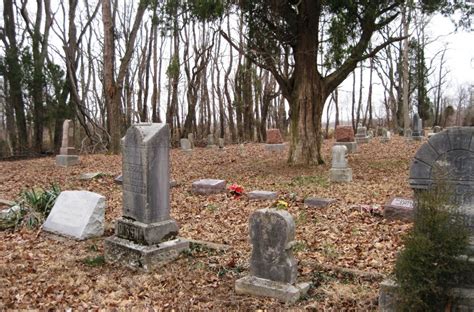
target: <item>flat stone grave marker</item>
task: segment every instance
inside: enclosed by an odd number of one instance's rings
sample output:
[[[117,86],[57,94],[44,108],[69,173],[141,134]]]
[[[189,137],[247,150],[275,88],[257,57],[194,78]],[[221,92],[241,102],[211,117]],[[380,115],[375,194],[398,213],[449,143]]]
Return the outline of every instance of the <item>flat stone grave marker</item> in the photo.
[[[180,238],[176,238],[178,233],[178,225],[170,216],[169,147],[169,138],[170,134],[168,125],[155,123],[134,124],[128,129],[123,142],[122,170],[123,174],[123,206],[122,217],[116,223],[115,235],[105,240],[104,248],[106,261],[125,265],[132,268],[150,271],[177,257],[181,251],[188,249],[190,243]]]
[[[384,206],[383,214],[385,219],[392,220],[401,220],[412,221],[414,217],[414,203],[412,199],[396,197],[394,197],[387,202]]]
[[[80,175],[79,179],[82,180],[91,180],[100,177],[104,175],[102,172],[93,172],[91,173],[84,173]]]
[[[304,200],[304,204],[309,207],[316,208],[324,208],[337,201],[334,199],[330,199],[313,197],[309,197]]]
[[[221,193],[226,191],[226,181],[224,180],[212,179],[202,179],[192,183],[192,192],[196,194],[205,195],[216,194]]]
[[[297,274],[297,264],[292,251],[292,247],[294,243],[295,228],[295,224],[291,215],[286,210],[266,209],[262,209],[254,212],[250,218],[250,236],[252,244],[252,253],[250,261],[250,275],[237,280],[235,284],[235,289],[238,294],[246,294],[272,297],[284,302],[294,302],[307,292],[309,288],[309,283],[304,283],[296,284]]]
[[[62,191],[58,197],[48,217],[43,225],[43,230],[49,232],[73,238],[78,240],[82,240],[103,235],[104,231],[104,220],[106,204],[105,197],[99,194],[87,191]]]
[[[273,200],[277,199],[277,192],[259,190],[255,190],[248,193],[248,198],[252,200]]]

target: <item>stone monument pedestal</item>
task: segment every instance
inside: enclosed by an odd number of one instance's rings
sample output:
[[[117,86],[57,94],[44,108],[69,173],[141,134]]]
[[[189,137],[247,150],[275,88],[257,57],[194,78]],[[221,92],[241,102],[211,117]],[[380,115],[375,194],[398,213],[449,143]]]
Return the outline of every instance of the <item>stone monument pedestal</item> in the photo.
[[[75,165],[79,163],[79,156],[77,155],[57,155],[56,158],[56,165],[61,166],[68,167],[66,166],[71,166]]]
[[[347,153],[350,154],[357,153],[357,143],[355,142],[335,142],[333,146],[345,146],[347,149]]]
[[[169,241],[165,241],[157,245],[148,246],[146,245],[137,244],[129,240],[114,236],[113,237],[107,238],[104,243],[105,257],[106,261],[112,263],[118,263],[133,269],[137,269],[147,271],[152,271],[177,258],[181,252],[189,248],[189,242],[181,238],[177,238]]]
[[[352,180],[352,168],[331,168],[330,171],[330,181],[333,182],[351,182]]]
[[[266,151],[275,152],[282,152],[284,150],[285,146],[286,145],[282,143],[280,144],[265,144],[265,149]]]
[[[244,294],[257,296],[270,297],[286,303],[293,303],[306,294],[309,289],[310,283],[299,283],[294,285],[287,283],[278,282],[253,276],[246,276],[236,281],[235,285],[235,289],[238,294]]]

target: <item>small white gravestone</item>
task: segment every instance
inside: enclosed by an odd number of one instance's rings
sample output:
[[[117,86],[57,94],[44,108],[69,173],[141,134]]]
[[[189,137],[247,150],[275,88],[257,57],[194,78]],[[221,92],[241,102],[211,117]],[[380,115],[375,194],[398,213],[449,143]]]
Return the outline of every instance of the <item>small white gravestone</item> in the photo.
[[[352,182],[352,169],[348,167],[346,156],[347,152],[347,148],[344,146],[332,146],[332,167],[330,170],[330,182]]]
[[[82,240],[103,235],[104,231],[104,220],[106,204],[106,198],[99,194],[87,191],[63,191],[58,197],[48,217],[43,226],[43,230],[54,233],[74,238],[75,239]]]

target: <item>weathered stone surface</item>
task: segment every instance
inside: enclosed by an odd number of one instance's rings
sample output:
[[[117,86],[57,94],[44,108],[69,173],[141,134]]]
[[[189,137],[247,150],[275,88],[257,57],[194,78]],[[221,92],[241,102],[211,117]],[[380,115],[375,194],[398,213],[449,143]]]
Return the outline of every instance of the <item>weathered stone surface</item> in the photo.
[[[422,121],[418,114],[416,112],[413,117],[413,123],[412,125],[413,129],[412,136],[415,137],[421,137],[422,135]]]
[[[76,165],[79,163],[79,156],[77,155],[57,155],[56,158],[56,165],[66,167]]]
[[[304,200],[304,204],[309,207],[318,208],[322,208],[327,206],[337,201],[334,199],[330,199],[313,197],[309,197]]]
[[[398,197],[394,197],[385,204],[383,214],[385,219],[392,220],[398,220],[413,221],[414,215],[414,203],[412,199],[402,198]]]
[[[337,126],[335,132],[336,143],[337,142],[354,142],[354,131],[352,127],[353,126]]]
[[[190,139],[183,138],[181,139],[180,140],[180,145],[182,150],[185,151],[190,151],[192,149],[191,144],[189,140]]]
[[[181,252],[189,249],[189,242],[181,238],[163,242],[158,245],[154,245],[150,246],[137,244],[129,240],[128,240],[114,236],[105,240],[104,242],[105,260],[110,263],[115,263],[126,266],[130,268],[146,271],[152,271],[177,258]]]
[[[443,129],[439,126],[434,126],[433,128],[433,132],[436,133],[443,131],[441,130]]]
[[[63,191],[58,197],[48,217],[43,225],[43,230],[45,231],[70,237],[80,240],[82,240],[103,235],[104,229],[104,218],[106,205],[106,201],[104,196],[92,192],[84,191]]]
[[[344,146],[332,146],[332,167],[330,170],[330,181],[339,183],[340,182],[352,182],[352,169],[347,167],[347,162],[346,158],[347,148]]]
[[[265,150],[272,152],[280,152],[284,151],[285,147],[285,144],[265,144]]]
[[[207,147],[210,148],[215,148],[216,146],[214,142],[214,134],[209,134],[207,140]]]
[[[79,179],[82,180],[91,180],[103,176],[103,173],[99,172],[93,172],[91,173],[85,173],[80,175]]]
[[[370,139],[367,134],[367,128],[363,126],[359,126],[357,129],[357,132],[355,136],[355,139],[358,144],[368,143],[370,140]]]
[[[253,248],[250,263],[250,273],[254,276],[279,282],[292,284],[296,281],[297,273],[297,268],[296,261],[293,255],[291,247],[294,239],[295,227],[294,221],[291,215],[285,210],[267,209],[262,209],[254,212],[250,219],[250,235]]]
[[[193,133],[189,133],[188,135],[188,139],[190,143],[191,147],[191,149],[195,148],[194,137]]]
[[[350,168],[340,169],[336,168],[332,168],[331,170],[330,168],[330,180],[331,182],[340,183],[345,183],[352,182],[352,169]]]
[[[136,124],[128,129],[125,137],[122,141],[123,151],[123,216],[116,224],[116,235],[105,240],[105,257],[107,262],[118,263],[134,268],[142,269],[147,271],[152,270],[177,257],[181,251],[188,248],[189,244],[181,239],[170,240],[178,235],[178,226],[175,221],[170,218],[169,193],[170,186],[169,173],[169,129],[167,124]]]
[[[222,149],[225,147],[225,142],[224,138],[219,138],[218,141],[218,147]]]
[[[347,153],[350,154],[357,153],[358,149],[357,144],[356,142],[336,142],[332,145],[335,146],[345,146],[347,149]]]
[[[386,143],[386,142],[390,141],[391,137],[391,132],[389,131],[385,128],[383,128],[382,131],[382,136],[381,141],[382,143]]]
[[[117,176],[114,180],[115,183],[121,185],[123,184],[123,178],[122,174],[121,174]]]
[[[153,223],[170,219],[169,218],[169,127],[165,124],[137,124],[128,129],[123,142],[123,216],[144,223]]]
[[[398,285],[392,280],[388,279],[383,281],[380,285],[378,305],[379,307],[379,311],[384,312],[396,312],[398,303],[399,302],[397,292]]]
[[[171,239],[177,236],[179,229],[177,223],[172,219],[159,222],[147,224],[138,221],[122,218],[117,221],[115,232],[116,236],[122,238],[132,241],[137,244],[144,245],[155,245],[165,240]]]
[[[246,276],[236,281],[235,288],[237,294],[244,294],[256,296],[270,297],[286,303],[293,303],[306,294],[309,289],[310,285],[309,283],[301,283],[294,285],[286,283],[282,283],[260,278],[253,276]]]
[[[226,181],[224,180],[212,179],[202,179],[192,183],[192,192],[196,194],[207,195],[211,194],[215,194],[225,192],[226,188]]]
[[[248,193],[248,198],[252,200],[274,200],[277,198],[277,194],[276,192],[257,190],[256,190]]]
[[[266,143],[269,144],[279,144],[283,143],[283,139],[281,133],[279,129],[267,129],[266,132]]]
[[[74,128],[72,120],[66,119],[63,123],[62,144],[61,143],[60,154],[63,155],[77,155],[77,153],[74,146]]]

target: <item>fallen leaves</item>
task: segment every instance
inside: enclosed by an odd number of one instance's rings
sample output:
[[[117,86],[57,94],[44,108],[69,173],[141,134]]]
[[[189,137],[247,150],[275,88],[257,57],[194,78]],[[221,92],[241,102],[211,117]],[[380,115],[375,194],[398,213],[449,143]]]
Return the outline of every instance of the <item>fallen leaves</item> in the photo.
[[[2,286],[0,309],[95,309],[99,308],[140,309],[161,308],[181,310],[211,309],[220,310],[277,310],[287,308],[275,300],[236,295],[233,289],[235,280],[247,274],[251,249],[248,237],[248,219],[253,210],[270,207],[275,201],[250,201],[244,197],[234,201],[230,194],[218,194],[207,197],[191,195],[191,182],[203,178],[224,179],[229,182],[236,182],[247,191],[258,189],[278,192],[280,200],[288,204],[286,208],[295,218],[297,247],[295,254],[299,262],[300,281],[313,281],[317,287],[311,289],[308,298],[296,303],[296,309],[339,310],[375,310],[379,279],[347,278],[347,272],[362,275],[385,276],[391,272],[397,253],[401,247],[401,237],[412,225],[399,221],[386,221],[380,217],[381,206],[392,196],[410,197],[411,193],[407,181],[409,164],[420,143],[406,143],[402,138],[394,137],[389,144],[381,144],[376,140],[360,146],[360,152],[349,156],[349,166],[353,169],[354,181],[348,184],[330,184],[327,179],[330,166],[329,152],[332,142],[326,141],[322,150],[328,163],[318,167],[287,166],[284,154],[267,153],[262,145],[227,146],[225,150],[198,149],[188,156],[177,149],[171,151],[171,177],[179,182],[178,186],[171,189],[171,213],[180,226],[180,236],[200,240],[229,245],[231,249],[225,251],[197,250],[181,255],[178,260],[153,273],[135,272],[126,268],[100,263],[100,258],[103,254],[103,238],[81,242],[77,242],[24,229],[16,232],[0,231],[0,282]],[[0,163],[0,198],[14,200],[21,190],[34,187],[46,187],[53,183],[59,184],[62,189],[84,189],[102,194],[107,197],[106,223],[107,233],[111,236],[115,220],[121,216],[121,186],[114,183],[114,177],[121,173],[121,157],[108,155],[83,155],[78,166],[66,168],[55,167],[53,157]],[[303,201],[308,196],[337,199],[335,203],[323,208],[305,208]],[[102,172],[103,176],[92,180],[80,180],[80,175],[87,172]]]

